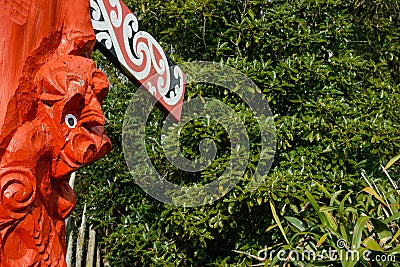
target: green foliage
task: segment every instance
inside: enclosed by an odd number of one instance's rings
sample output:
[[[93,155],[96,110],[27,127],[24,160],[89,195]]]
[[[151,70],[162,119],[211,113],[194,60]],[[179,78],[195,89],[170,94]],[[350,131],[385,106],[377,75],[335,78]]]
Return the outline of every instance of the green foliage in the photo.
[[[389,180],[377,180],[377,186],[372,179],[364,178],[370,186],[366,187],[357,194],[343,190],[330,194],[324,186],[318,185],[329,200],[325,203],[319,204],[308,191],[306,195],[309,201],[304,208],[296,217],[285,216],[285,223],[281,223],[281,219],[277,218],[275,220],[281,229],[287,243],[274,249],[287,252],[284,256],[278,254],[258,259],[269,266],[274,266],[279,262],[291,262],[296,266],[303,266],[311,264],[313,266],[325,266],[329,264],[340,264],[345,267],[360,266],[369,266],[377,262],[381,266],[400,266],[396,263],[400,254],[400,226],[399,222],[400,214],[400,194],[397,186],[388,175]],[[301,216],[310,208],[316,212],[317,216],[313,218]],[[295,257],[299,255],[304,255],[309,257]],[[286,235],[291,237],[288,241]],[[247,254],[255,258],[253,254]]]
[[[259,250],[265,247],[293,246],[301,244],[302,233],[309,229],[314,245],[326,238],[333,246],[337,239],[347,237],[348,244],[363,249],[367,247],[376,248],[380,241],[378,228],[389,229],[394,240],[383,250],[393,249],[398,239],[390,224],[382,214],[391,211],[374,195],[372,188],[384,202],[398,203],[398,197],[388,191],[387,200],[372,186],[358,194],[346,192],[359,192],[365,187],[360,172],[377,179],[387,179],[378,167],[399,153],[400,100],[399,29],[399,3],[393,0],[371,1],[356,0],[288,1],[248,0],[244,1],[206,0],[148,1],[123,1],[137,14],[147,28],[176,62],[203,60],[222,62],[243,72],[256,83],[265,95],[275,116],[278,142],[274,164],[264,184],[254,192],[247,192],[246,186],[258,162],[260,147],[258,128],[251,112],[241,100],[220,88],[193,83],[187,89],[186,100],[198,97],[209,97],[219,99],[234,109],[245,122],[251,144],[251,151],[248,168],[243,178],[231,192],[214,204],[196,208],[187,208],[165,205],[151,198],[137,186],[126,168],[121,146],[122,120],[130,98],[136,89],[97,52],[93,57],[110,78],[111,88],[103,107],[107,122],[106,129],[113,142],[113,151],[103,159],[79,172],[78,203],[87,202],[90,218],[103,238],[103,245],[113,266],[246,266],[257,261],[233,250],[256,255]],[[171,181],[180,184],[207,183],[219,176],[229,159],[229,137],[217,122],[199,118],[183,128],[180,139],[181,150],[189,158],[199,157],[198,144],[204,138],[212,138],[218,146],[217,160],[207,169],[195,174],[183,172],[167,163],[160,141],[161,126],[164,118],[160,111],[154,110],[146,128],[148,151],[155,167]],[[394,163],[390,171],[391,178],[396,181],[399,177],[398,164]],[[363,225],[373,225],[372,231]]]

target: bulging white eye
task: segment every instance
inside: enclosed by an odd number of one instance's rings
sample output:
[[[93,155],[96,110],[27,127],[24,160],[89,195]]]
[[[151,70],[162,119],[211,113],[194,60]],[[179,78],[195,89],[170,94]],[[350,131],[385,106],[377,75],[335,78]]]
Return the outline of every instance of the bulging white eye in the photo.
[[[67,114],[65,117],[65,122],[70,129],[71,127],[71,129],[76,127],[77,123],[77,119],[74,115],[70,114]]]

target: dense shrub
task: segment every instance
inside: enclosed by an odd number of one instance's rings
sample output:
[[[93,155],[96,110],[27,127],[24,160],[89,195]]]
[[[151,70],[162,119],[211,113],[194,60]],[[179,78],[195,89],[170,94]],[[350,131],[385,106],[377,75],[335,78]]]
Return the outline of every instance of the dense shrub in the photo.
[[[232,106],[241,117],[248,118],[246,126],[249,131],[252,151],[250,162],[243,180],[220,201],[197,208],[185,208],[166,205],[151,198],[137,186],[126,168],[121,146],[122,119],[130,98],[136,89],[97,52],[94,57],[109,76],[112,86],[104,105],[104,111],[107,118],[107,131],[113,142],[113,151],[103,159],[79,172],[79,201],[87,203],[91,218],[104,238],[103,245],[113,266],[166,266],[247,265],[255,260],[232,250],[255,252],[266,247],[285,242],[271,212],[270,201],[274,202],[279,215],[316,218],[305,192],[310,191],[314,198],[323,200],[325,196],[315,182],[323,184],[330,193],[342,189],[359,191],[363,185],[360,174],[364,173],[377,178],[382,177],[379,167],[399,152],[400,100],[400,80],[399,1],[326,0],[322,1],[277,1],[257,0],[235,1],[209,0],[124,1],[139,17],[147,28],[161,43],[176,62],[204,60],[222,62],[243,72],[257,84],[266,96],[274,114],[278,140],[274,164],[264,184],[255,192],[246,192],[245,187],[257,163],[259,149],[257,128],[246,106],[230,94],[209,86],[196,84],[188,87],[186,98],[205,96],[219,99]],[[147,127],[147,142],[154,165],[172,181],[194,182],[190,174],[186,174],[167,164],[160,145],[160,126],[165,116],[155,110]],[[209,129],[200,118],[181,133],[180,145],[188,157],[198,157],[197,145],[202,138],[211,137],[224,149],[229,146],[228,138],[215,121]],[[195,181],[201,183],[213,180],[229,157],[229,153],[220,153],[218,161],[209,168],[195,175]],[[392,178],[398,181],[399,171],[392,166]]]

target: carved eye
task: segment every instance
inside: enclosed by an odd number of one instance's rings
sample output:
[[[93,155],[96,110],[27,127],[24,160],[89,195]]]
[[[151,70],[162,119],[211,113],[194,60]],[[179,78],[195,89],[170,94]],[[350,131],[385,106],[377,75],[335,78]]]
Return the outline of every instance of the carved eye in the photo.
[[[75,128],[77,124],[77,118],[73,115],[71,114],[67,114],[65,117],[65,122],[69,128]]]

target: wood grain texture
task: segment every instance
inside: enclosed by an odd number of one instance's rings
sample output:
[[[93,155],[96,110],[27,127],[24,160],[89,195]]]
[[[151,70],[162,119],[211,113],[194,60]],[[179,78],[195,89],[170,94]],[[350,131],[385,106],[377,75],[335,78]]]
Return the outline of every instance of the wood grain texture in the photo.
[[[65,221],[75,206],[75,195],[68,182],[70,173],[82,166],[90,163],[105,155],[111,148],[110,141],[104,131],[104,118],[101,108],[101,104],[108,91],[108,82],[106,76],[99,70],[95,68],[93,61],[89,58],[94,47],[95,39],[89,15],[89,1],[79,0],[62,1],[52,0],[1,0],[2,8],[0,19],[0,70],[2,78],[0,85],[0,261],[0,267],[37,266],[66,266]]]

